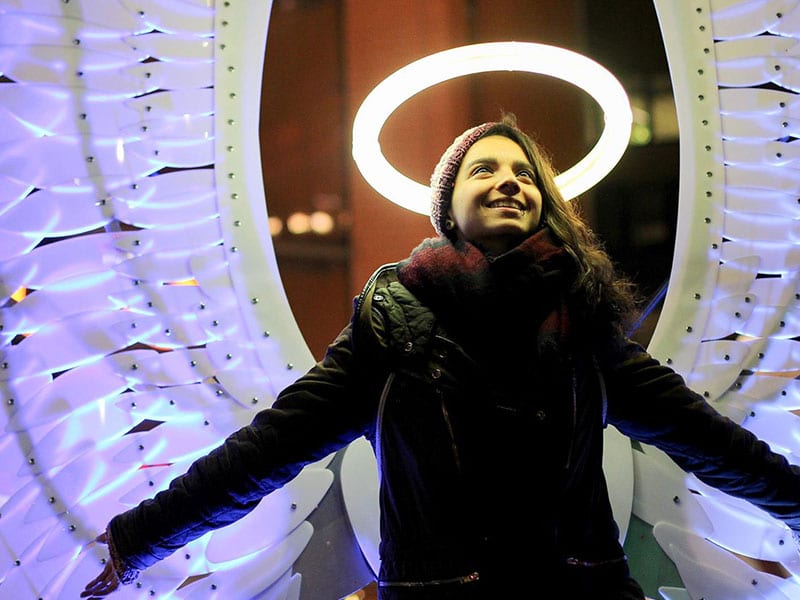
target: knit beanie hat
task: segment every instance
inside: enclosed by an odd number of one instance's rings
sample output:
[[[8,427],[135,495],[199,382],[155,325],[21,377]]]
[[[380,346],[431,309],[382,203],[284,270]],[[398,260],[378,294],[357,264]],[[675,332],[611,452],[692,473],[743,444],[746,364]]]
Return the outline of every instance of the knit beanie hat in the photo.
[[[446,236],[445,222],[447,218],[456,176],[462,161],[469,148],[487,131],[499,123],[493,122],[488,122],[468,129],[458,136],[442,155],[432,174],[430,183],[431,197],[430,219],[436,232],[441,236]]]

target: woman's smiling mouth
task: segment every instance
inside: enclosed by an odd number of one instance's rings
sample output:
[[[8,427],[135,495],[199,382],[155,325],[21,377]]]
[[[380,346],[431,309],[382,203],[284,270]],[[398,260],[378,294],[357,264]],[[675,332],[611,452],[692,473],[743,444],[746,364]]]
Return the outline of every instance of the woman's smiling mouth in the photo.
[[[486,204],[487,208],[494,209],[508,208],[517,210],[523,213],[526,209],[522,202],[519,201],[512,198],[502,198],[497,200],[494,200]]]

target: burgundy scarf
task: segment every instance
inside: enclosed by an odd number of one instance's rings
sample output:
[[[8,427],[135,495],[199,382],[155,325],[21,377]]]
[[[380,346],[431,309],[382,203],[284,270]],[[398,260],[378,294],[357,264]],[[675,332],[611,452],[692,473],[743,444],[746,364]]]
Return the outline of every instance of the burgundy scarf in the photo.
[[[502,376],[515,378],[531,373],[532,366],[559,360],[569,337],[569,319],[565,299],[576,274],[576,263],[563,247],[556,246],[548,229],[543,228],[510,251],[496,258],[486,256],[474,245],[464,242],[454,243],[443,237],[426,239],[398,267],[398,279],[424,304],[430,308],[447,332],[478,361]]]

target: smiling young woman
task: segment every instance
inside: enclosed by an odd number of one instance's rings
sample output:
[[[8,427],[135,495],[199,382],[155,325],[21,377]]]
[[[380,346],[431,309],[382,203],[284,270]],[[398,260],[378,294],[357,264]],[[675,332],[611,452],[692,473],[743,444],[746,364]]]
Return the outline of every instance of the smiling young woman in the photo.
[[[676,373],[625,336],[637,306],[630,284],[620,277],[573,206],[563,200],[548,161],[511,117],[472,128],[457,138],[443,155],[431,179],[431,220],[439,236],[425,239],[406,259],[377,269],[357,299],[351,320],[328,348],[324,358],[281,392],[275,402],[154,497],[113,518],[98,541],[108,544],[111,558],[100,575],[88,584],[81,597],[99,598],[136,579],[137,573],[201,535],[245,516],[263,497],[293,479],[305,465],[338,450],[363,435],[372,442],[380,474],[380,569],[377,587],[379,600],[487,600],[497,598],[538,598],[536,590],[558,588],[557,597],[644,600],[644,593],[629,571],[603,470],[604,429],[610,424],[632,439],[658,447],[680,466],[714,487],[750,502],[800,532],[800,470],[747,430],[721,415]],[[530,481],[535,481],[537,493],[529,494]],[[508,514],[519,515],[509,528]]]

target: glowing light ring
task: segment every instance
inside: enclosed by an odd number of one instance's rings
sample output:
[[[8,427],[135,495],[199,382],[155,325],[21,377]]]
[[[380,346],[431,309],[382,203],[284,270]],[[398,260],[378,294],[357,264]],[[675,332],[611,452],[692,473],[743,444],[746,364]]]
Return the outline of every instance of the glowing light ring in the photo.
[[[521,71],[552,76],[576,85],[593,97],[603,110],[605,123],[604,131],[595,145],[582,160],[556,177],[556,181],[565,199],[571,199],[589,189],[605,177],[617,163],[627,147],[632,123],[632,113],[627,95],[619,81],[606,69],[591,59],[569,50],[542,44],[522,42],[496,42],[471,45],[447,50],[422,58],[403,67],[379,83],[363,101],[354,119],[352,156],[365,180],[377,191],[391,201],[418,213],[429,214],[429,188],[399,173],[386,159],[380,147],[379,136],[385,121],[403,103],[421,91],[439,83],[461,76],[490,71]]]

